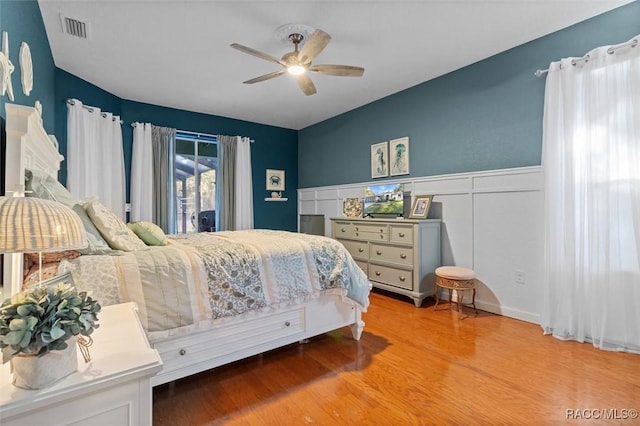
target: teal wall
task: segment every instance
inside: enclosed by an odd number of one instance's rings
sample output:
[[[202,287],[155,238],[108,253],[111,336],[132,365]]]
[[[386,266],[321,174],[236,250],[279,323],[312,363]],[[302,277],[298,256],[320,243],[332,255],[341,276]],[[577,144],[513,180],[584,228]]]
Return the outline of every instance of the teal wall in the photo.
[[[38,99],[43,107],[43,124],[46,131],[52,135],[55,131],[55,105],[54,101],[55,81],[55,67],[38,3],[34,0],[12,1],[0,0],[0,31],[8,31],[9,39],[9,57],[15,67],[12,77],[12,84],[15,99],[13,103],[33,106]],[[20,46],[23,41],[29,45],[32,58],[34,79],[33,88],[29,96],[23,94],[21,82],[21,73],[19,59]],[[0,100],[0,115],[6,119],[6,114],[4,104],[9,101],[6,93]]]
[[[297,131],[222,117],[180,110],[131,101],[122,100],[122,116],[125,121],[123,128],[123,141],[125,149],[125,162],[127,166],[127,177],[130,162],[133,133],[130,122],[150,122],[154,125],[172,127],[181,130],[212,134],[235,135],[247,136],[255,140],[251,150],[254,188],[254,227],[296,231],[297,227],[297,200],[296,183],[298,179],[297,172]],[[264,198],[269,195],[265,188],[267,168],[285,170],[286,184],[283,196],[289,198],[289,202],[279,203],[265,202]]]
[[[640,33],[640,0],[630,4],[432,80],[299,131],[298,154],[299,188],[370,181],[370,144],[406,136],[410,138],[410,176],[430,176],[443,174],[539,165],[541,161],[542,121],[545,78],[534,77],[534,71],[564,57],[579,56],[598,46],[623,42]]]
[[[254,186],[254,224],[256,228],[291,230],[297,230],[297,194],[296,190],[297,174],[297,131],[211,115],[180,110],[121,99],[86,81],[57,68],[55,89],[57,113],[56,118],[56,135],[60,142],[61,153],[66,153],[66,125],[67,113],[66,100],[72,98],[80,99],[84,104],[99,107],[104,111],[108,111],[120,116],[123,121],[123,139],[127,187],[130,188],[130,173],[133,138],[133,129],[130,124],[134,122],[149,122],[155,125],[171,127],[181,130],[204,133],[248,136],[256,141],[252,146],[252,167]],[[265,189],[265,170],[268,168],[282,169],[286,171],[287,189],[283,195],[290,198],[288,203],[268,203],[263,200],[269,194]],[[62,182],[66,182],[66,166],[62,166],[60,176]]]

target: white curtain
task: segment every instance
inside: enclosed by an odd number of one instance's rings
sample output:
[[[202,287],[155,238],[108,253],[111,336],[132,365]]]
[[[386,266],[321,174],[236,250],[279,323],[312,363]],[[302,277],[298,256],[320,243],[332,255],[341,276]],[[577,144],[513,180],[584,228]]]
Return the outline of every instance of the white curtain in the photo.
[[[565,59],[551,64],[546,83],[543,132],[543,162],[545,177],[545,257],[546,263],[542,320],[543,331],[565,340],[589,341],[599,348],[640,353],[640,47],[625,46],[607,54],[607,46],[589,52],[588,61]]]
[[[153,221],[153,211],[154,207],[153,200],[153,178],[152,124],[148,123],[135,123],[133,131],[132,163],[131,170],[131,175],[130,196],[131,206],[130,221]]]
[[[236,187],[235,208],[236,216],[235,221],[237,230],[249,229],[253,229],[254,224],[253,219],[252,168],[251,167],[251,142],[249,138],[237,136],[236,177]]]
[[[68,103],[67,132],[67,187],[74,196],[82,200],[88,197],[97,196],[103,204],[108,207],[121,218],[125,219],[125,175],[121,125],[119,116],[114,116],[110,113],[104,113],[97,107],[84,107],[80,100],[75,99]]]

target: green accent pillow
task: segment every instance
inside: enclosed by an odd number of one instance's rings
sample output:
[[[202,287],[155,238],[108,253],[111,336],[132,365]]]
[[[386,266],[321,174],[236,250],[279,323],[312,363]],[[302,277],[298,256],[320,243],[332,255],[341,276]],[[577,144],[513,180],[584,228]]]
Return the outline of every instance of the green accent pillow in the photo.
[[[162,246],[167,244],[167,237],[161,228],[157,225],[151,222],[143,221],[137,221],[139,222],[128,223],[127,226],[146,244],[150,246]]]

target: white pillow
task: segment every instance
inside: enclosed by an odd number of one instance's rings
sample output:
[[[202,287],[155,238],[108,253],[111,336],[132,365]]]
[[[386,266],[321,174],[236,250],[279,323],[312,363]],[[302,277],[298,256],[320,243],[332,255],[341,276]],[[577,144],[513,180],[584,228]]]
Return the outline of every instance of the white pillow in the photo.
[[[142,250],[147,248],[146,244],[132,231],[127,227],[125,223],[108,208],[94,198],[88,200],[85,204],[85,209],[96,227],[112,249],[127,251],[133,251]]]

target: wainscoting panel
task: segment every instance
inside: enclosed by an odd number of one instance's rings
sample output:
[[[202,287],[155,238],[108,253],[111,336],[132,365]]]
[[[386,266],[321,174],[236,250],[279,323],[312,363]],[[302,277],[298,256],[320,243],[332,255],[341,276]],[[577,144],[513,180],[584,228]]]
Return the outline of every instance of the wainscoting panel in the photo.
[[[443,265],[455,265],[474,268],[480,282],[475,303],[479,309],[531,322],[538,323],[541,309],[541,285],[543,277],[543,173],[541,167],[526,167],[513,169],[391,180],[384,182],[405,183],[405,191],[411,191],[412,195],[435,195],[428,217],[442,219],[441,247]],[[299,214],[325,214],[325,235],[330,236],[330,218],[342,216],[342,203],[345,198],[361,198],[364,194],[364,188],[374,181],[354,184],[298,189]]]

